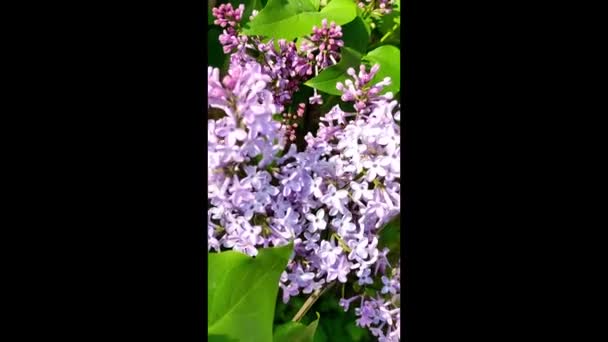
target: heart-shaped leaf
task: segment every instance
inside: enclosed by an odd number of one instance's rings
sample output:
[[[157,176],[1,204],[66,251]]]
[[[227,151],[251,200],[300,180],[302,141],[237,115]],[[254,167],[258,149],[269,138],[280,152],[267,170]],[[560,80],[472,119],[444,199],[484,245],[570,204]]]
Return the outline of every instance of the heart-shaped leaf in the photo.
[[[229,341],[235,339],[240,342],[272,341],[274,313],[280,275],[284,270],[293,250],[293,244],[281,247],[260,249],[258,255],[254,258],[235,251],[208,254],[208,335]]]
[[[313,26],[320,26],[323,19],[327,19],[329,22],[333,21],[339,25],[343,25],[353,20],[356,16],[356,4],[351,0],[333,0],[319,12],[318,9],[318,3],[310,0],[269,0],[267,4],[247,27],[244,31],[245,34],[267,36],[277,39],[282,39],[291,40],[311,34]]]

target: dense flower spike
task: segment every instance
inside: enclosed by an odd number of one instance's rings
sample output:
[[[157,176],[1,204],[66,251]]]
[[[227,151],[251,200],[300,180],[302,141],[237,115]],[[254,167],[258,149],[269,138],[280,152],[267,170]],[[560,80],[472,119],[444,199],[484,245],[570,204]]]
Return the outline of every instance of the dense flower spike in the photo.
[[[359,278],[361,284],[367,284],[373,265],[386,266],[378,247],[377,231],[399,212],[400,201],[399,168],[399,127],[392,116],[397,102],[376,103],[375,109],[366,117],[358,117],[344,125],[349,115],[336,106],[323,118],[317,137],[307,136],[308,148],[303,152],[296,152],[293,148],[280,158],[274,158],[281,147],[262,137],[279,138],[278,128],[269,121],[275,109],[265,87],[268,76],[261,74],[259,65],[249,64],[244,69],[236,65],[219,90],[217,75],[211,71],[210,94],[220,95],[209,100],[210,105],[226,110],[228,117],[208,124],[213,134],[209,147],[210,165],[210,199],[212,204],[209,227],[224,227],[225,234],[211,235],[225,247],[238,249],[253,255],[257,246],[282,245],[296,238],[296,255],[293,262],[294,272],[304,271],[315,276],[295,279],[289,275],[282,285],[285,299],[297,294],[300,290],[314,288],[322,280],[326,282],[337,281],[345,283],[351,273]],[[266,153],[264,162],[257,165],[247,165],[258,153]],[[248,110],[239,101],[254,100],[250,104],[256,110]],[[277,166],[269,172],[260,169],[272,162]],[[394,284],[389,282],[389,292],[394,293]],[[253,199],[265,199],[256,205]],[[247,86],[252,90],[242,93]],[[321,232],[327,239],[321,240]],[[245,177],[237,176],[241,171]]]

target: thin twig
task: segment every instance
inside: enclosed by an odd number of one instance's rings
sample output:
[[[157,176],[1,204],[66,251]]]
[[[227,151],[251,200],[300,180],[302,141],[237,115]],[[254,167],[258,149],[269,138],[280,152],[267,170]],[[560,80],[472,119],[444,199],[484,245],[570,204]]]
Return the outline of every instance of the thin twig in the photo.
[[[301,320],[301,319],[308,311],[317,300],[327,291],[335,285],[335,280],[323,289],[321,290],[316,290],[311,294],[303,305],[293,318],[292,320],[293,322],[297,322]]]

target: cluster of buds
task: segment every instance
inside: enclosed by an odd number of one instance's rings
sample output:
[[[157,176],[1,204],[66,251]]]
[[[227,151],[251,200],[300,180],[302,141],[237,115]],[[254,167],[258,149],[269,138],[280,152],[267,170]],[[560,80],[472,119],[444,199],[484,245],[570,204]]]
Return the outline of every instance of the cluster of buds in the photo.
[[[301,43],[301,51],[305,54],[307,62],[306,65],[299,66],[302,68],[308,68],[307,73],[312,75],[312,69],[314,64],[314,74],[318,75],[319,71],[332,65],[337,64],[340,58],[340,48],[344,46],[341,27],[332,22],[328,25],[327,19],[323,19],[321,28],[314,26],[312,35],[308,36],[306,40]],[[314,95],[308,99],[310,104],[322,104],[322,97],[314,88]]]
[[[316,60],[316,66],[320,68],[325,68],[331,65],[336,64],[340,56],[340,48],[344,46],[342,35],[341,27],[332,22],[328,25],[327,19],[323,19],[321,28],[314,26],[313,29],[313,34],[306,38],[309,40],[303,42],[301,46],[302,53],[305,53],[308,60]]]
[[[243,13],[245,8],[242,3],[238,8],[234,9],[230,3],[226,4],[222,4],[218,7],[212,9],[212,13],[215,18],[214,24],[218,25],[224,29],[219,38],[220,43],[222,44],[224,53],[229,53],[239,46],[246,43],[246,38],[240,37],[238,33],[240,21],[242,20]]]
[[[358,113],[363,114],[369,113],[373,109],[375,101],[384,100],[390,100],[394,96],[389,92],[384,95],[379,95],[382,89],[386,86],[390,85],[390,78],[386,77],[382,81],[372,85],[371,81],[379,70],[380,66],[376,63],[367,73],[364,65],[360,65],[360,70],[357,76],[355,69],[349,68],[346,73],[353,78],[354,82],[349,79],[345,80],[344,85],[341,81],[336,84],[336,88],[342,92],[343,92],[341,99],[346,102],[354,102],[354,106]]]
[[[270,76],[273,81],[271,84],[277,104],[284,106],[291,102],[293,94],[299,89],[299,85],[309,77],[312,72],[308,72],[299,67],[306,64],[305,59],[299,55],[295,43],[287,41],[283,39],[278,40],[278,48],[277,50],[271,38],[270,42],[257,44],[258,50],[263,53],[265,62],[263,68],[264,72]]]
[[[285,135],[288,140],[292,142],[296,140],[296,132],[298,125],[297,120],[303,118],[305,111],[305,103],[300,103],[295,114],[286,113],[282,114],[283,118],[281,122],[285,130]]]

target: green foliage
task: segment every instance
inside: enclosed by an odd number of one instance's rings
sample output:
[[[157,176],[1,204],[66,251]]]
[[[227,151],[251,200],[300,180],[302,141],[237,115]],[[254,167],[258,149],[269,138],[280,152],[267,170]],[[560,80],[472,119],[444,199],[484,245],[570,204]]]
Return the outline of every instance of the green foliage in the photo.
[[[253,258],[235,251],[208,254],[208,330],[209,336],[217,340],[223,339],[227,341],[233,339],[242,342],[272,341],[272,325],[280,275],[285,268],[293,249],[293,244],[284,247],[260,249],[257,257]]]
[[[391,250],[388,256],[389,262],[393,265],[399,259],[400,255],[400,213],[392,220],[385,225],[380,232],[379,243],[379,248],[387,247]]]
[[[223,52],[222,47],[218,40],[221,33],[220,27],[211,27],[208,31],[208,65],[214,67],[221,68],[225,62],[227,56]]]
[[[364,21],[361,17],[357,16],[354,20],[347,24],[342,27],[344,45],[362,54],[366,53],[370,38],[368,30]]]
[[[249,27],[243,32],[246,34],[259,35],[281,39],[291,40],[310,34],[313,26],[320,26],[322,19],[326,18],[329,22],[334,21],[339,25],[343,25],[353,20],[356,16],[356,4],[351,0],[333,0],[319,12],[318,9],[318,1],[306,0],[268,0],[267,4],[260,12],[254,20],[249,23]]]
[[[336,64],[324,70],[317,76],[311,79],[304,84],[306,85],[332,95],[341,95],[342,93],[336,89],[336,82],[344,82],[349,77],[346,73],[347,69],[351,67],[357,69],[361,61],[361,54],[351,48],[345,47],[341,51],[341,60]]]
[[[301,323],[291,321],[284,324],[276,327],[273,338],[273,342],[313,342],[319,321],[320,316],[317,312],[317,319],[315,320],[307,326]]]
[[[337,304],[341,295],[341,287],[336,287],[321,296],[302,319],[302,323],[314,322],[318,318],[317,313],[324,319],[320,319],[314,337],[314,342],[328,342],[332,341],[349,342],[369,342],[374,340],[369,330],[361,328],[356,325],[356,317],[352,307],[347,313]],[[290,321],[302,305],[307,297],[306,295],[301,295],[296,297],[292,297],[288,305],[279,300],[277,304],[275,319],[275,326],[278,327],[283,325]],[[350,297],[355,294],[347,291],[346,297]]]
[[[371,51],[363,57],[363,60],[370,62],[372,65],[376,63],[380,65],[380,69],[372,81],[372,83],[376,83],[388,76],[391,78],[391,84],[383,89],[383,93],[390,91],[394,94],[400,90],[400,51],[397,47],[389,45],[383,45]]]

